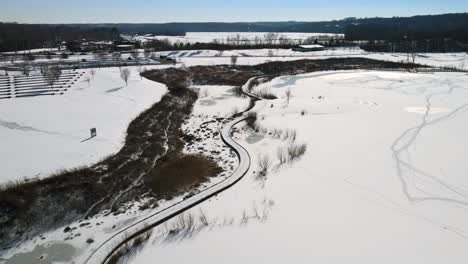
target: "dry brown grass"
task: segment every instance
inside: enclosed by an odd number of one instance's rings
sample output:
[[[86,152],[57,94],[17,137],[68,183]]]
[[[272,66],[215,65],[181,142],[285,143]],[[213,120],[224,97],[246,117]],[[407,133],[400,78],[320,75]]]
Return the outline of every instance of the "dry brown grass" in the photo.
[[[158,195],[162,195],[164,197],[171,196],[179,192],[182,192],[207,180],[208,177],[218,175],[222,170],[216,162],[201,155],[189,155],[182,154],[178,155],[168,155],[168,158],[163,161],[160,166],[156,168],[150,173],[148,181],[153,192]]]

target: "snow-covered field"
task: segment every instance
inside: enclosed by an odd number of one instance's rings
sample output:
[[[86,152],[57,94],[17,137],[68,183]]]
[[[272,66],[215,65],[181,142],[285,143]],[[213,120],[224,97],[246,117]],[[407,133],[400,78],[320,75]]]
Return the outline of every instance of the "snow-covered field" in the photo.
[[[157,36],[147,35],[137,36],[133,39],[144,42],[153,39],[157,39],[161,40],[166,39],[173,43],[210,43],[216,40],[226,41],[227,38],[231,38],[235,37],[239,35],[241,39],[252,41],[257,37],[263,39],[267,32],[187,32],[185,36]],[[345,34],[323,33],[299,33],[281,32],[275,34],[294,41],[304,40],[310,37],[330,36],[333,37],[343,38]]]
[[[120,72],[118,68],[96,69],[96,74],[89,87],[84,76],[63,95],[20,98],[0,100],[0,158],[2,162],[2,173],[0,177],[0,183],[34,177],[44,177],[61,169],[68,169],[79,166],[92,164],[109,155],[116,153],[123,145],[128,124],[143,111],[160,100],[166,89],[164,85],[140,78],[135,68],[128,68],[132,71],[128,86],[120,77]],[[90,136],[90,128],[97,128],[97,137],[86,141]],[[87,70],[85,76],[92,76]]]
[[[298,52],[287,49],[270,49],[248,50],[235,50],[222,52],[210,50],[198,51],[194,50],[188,51],[182,51],[162,52],[161,55],[168,55],[172,57],[177,57],[178,61],[188,66],[197,65],[211,65],[230,64],[231,55],[238,56],[237,64],[242,65],[253,65],[270,61],[287,61],[303,59],[321,59],[336,58],[359,57],[367,58],[386,61],[401,62],[406,62],[408,58],[407,53],[377,53],[367,52],[358,48],[337,48],[335,49],[327,49],[323,51],[311,52]],[[415,63],[438,67],[453,67],[459,69],[468,69],[468,53],[420,53],[415,59]]]
[[[309,145],[306,154],[296,163],[279,166],[276,155],[278,149],[291,144],[268,135],[247,130],[235,135],[248,149],[256,165],[258,157],[268,155],[273,162],[266,179],[258,176],[258,168],[254,166],[250,175],[228,191],[188,212],[184,217],[194,216],[195,224],[192,232],[173,234],[184,222],[181,216],[154,230],[150,243],[129,263],[147,263],[152,260],[182,264],[201,259],[206,263],[465,263],[468,257],[468,183],[465,173],[468,169],[465,158],[468,154],[468,140],[465,136],[468,132],[468,75],[461,73],[420,74],[376,71],[347,71],[315,73],[291,77],[280,77],[257,88],[270,90],[280,96],[279,100],[259,102],[255,109],[258,113],[260,126],[270,131],[277,127],[297,130],[297,142]],[[284,97],[286,89],[291,89],[292,97],[288,106]]]
[[[280,96],[278,100],[258,103],[256,108],[261,126],[271,131],[275,128],[295,129],[298,134],[296,142],[308,144],[307,154],[296,163],[277,168],[276,154],[278,149],[287,146],[288,142],[241,127],[235,137],[250,151],[253,161],[252,173],[231,189],[190,211],[193,216],[207,215],[208,227],[200,227],[191,237],[168,237],[166,233],[180,221],[180,217],[155,230],[150,242],[132,263],[147,263],[149,258],[178,264],[201,258],[206,263],[282,263],[288,261],[303,263],[465,263],[468,233],[468,183],[462,174],[468,168],[464,160],[467,154],[466,112],[468,100],[468,75],[461,73],[416,74],[392,72],[328,72],[278,78],[257,88],[270,90]],[[159,100],[166,90],[164,85],[139,78],[134,67],[128,88],[124,83],[117,68],[99,69],[89,88],[83,80],[62,96],[29,98],[0,101],[0,155],[5,173],[0,178],[0,183],[25,177],[44,176],[59,169],[91,164],[119,150],[122,146],[128,124],[140,113]],[[80,228],[77,222],[69,226],[79,228],[68,234],[61,229],[45,234],[45,239],[37,238],[8,253],[5,258],[24,251],[27,258],[59,254],[51,248],[70,249],[66,260],[82,261],[90,251],[109,236],[153,211],[139,211],[137,202],[124,216],[99,216],[89,220],[90,225]],[[229,96],[229,87],[200,86],[202,97],[195,105],[192,116],[182,129],[191,131],[213,117],[222,117],[246,107],[248,100]],[[229,64],[231,54],[239,55],[238,63],[243,65],[256,64],[271,60],[300,60],[289,50],[274,50],[274,57],[268,57],[269,50],[225,51],[227,52],[205,51],[191,55],[175,54],[184,65],[206,65]],[[354,49],[338,49],[299,55],[312,59],[323,59],[333,57],[364,57],[396,61],[406,60],[406,54],[367,53]],[[468,61],[465,53],[423,54],[415,62],[437,66],[459,66]],[[258,176],[257,160],[267,154],[273,162],[267,179]],[[213,138],[200,143],[187,152],[196,152],[200,146],[207,152],[222,148],[221,142]],[[223,151],[213,157],[224,155],[231,160],[227,167],[236,165],[231,152]],[[289,105],[285,106],[284,91],[291,88],[293,96]],[[98,137],[81,143],[88,138],[90,127],[97,127]],[[163,208],[181,200],[182,196],[159,204]],[[90,245],[85,240],[91,237],[96,241]],[[208,127],[213,130],[218,128],[215,124]]]

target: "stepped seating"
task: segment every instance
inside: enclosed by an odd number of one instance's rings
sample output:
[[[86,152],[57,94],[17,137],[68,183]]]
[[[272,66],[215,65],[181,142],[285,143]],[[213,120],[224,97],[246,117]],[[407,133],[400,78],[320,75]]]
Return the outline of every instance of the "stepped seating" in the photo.
[[[84,75],[84,72],[78,72],[74,71],[72,72],[66,72],[62,73],[57,82],[52,87],[48,84],[42,75],[20,76],[4,76],[0,77],[0,100],[4,99],[5,100],[17,98],[21,98],[43,96],[63,95],[69,89]]]

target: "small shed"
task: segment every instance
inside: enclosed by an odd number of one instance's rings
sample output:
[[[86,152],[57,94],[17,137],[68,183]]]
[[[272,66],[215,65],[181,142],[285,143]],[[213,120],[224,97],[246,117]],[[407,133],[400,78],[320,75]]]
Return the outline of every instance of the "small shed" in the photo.
[[[292,49],[294,50],[292,51],[305,52],[321,51],[325,50],[325,47],[321,45],[315,44],[311,44],[313,45],[298,45]]]

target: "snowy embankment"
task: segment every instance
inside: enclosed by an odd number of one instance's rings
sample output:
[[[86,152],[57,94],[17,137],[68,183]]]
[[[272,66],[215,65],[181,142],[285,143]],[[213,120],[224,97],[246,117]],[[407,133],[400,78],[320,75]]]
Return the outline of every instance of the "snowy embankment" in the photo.
[[[161,262],[185,263],[195,259],[202,259],[204,263],[312,263],[465,263],[468,256],[468,183],[465,174],[468,168],[465,158],[468,154],[466,135],[468,131],[466,120],[468,112],[468,75],[461,73],[420,74],[373,71],[344,71],[319,73],[277,78],[256,89],[268,89],[281,99],[257,102],[259,132],[245,131],[234,134],[252,155],[254,167],[244,180],[230,190],[156,229],[148,244],[130,263],[146,263],[153,258]],[[289,145],[288,141],[273,138],[274,129],[294,129],[297,133],[296,142],[308,144],[307,154],[295,163],[278,166],[277,151]],[[267,154],[272,161],[267,177],[259,177],[256,159]],[[284,97],[286,89],[291,89],[292,96],[288,105]]]
[[[297,52],[290,49],[269,49],[247,50],[232,50],[223,52],[211,50],[193,50],[177,51],[161,52],[156,54],[175,57],[181,62],[188,66],[197,65],[213,65],[230,64],[231,60],[231,56],[238,56],[237,64],[242,65],[253,65],[263,63],[269,61],[287,61],[303,59],[321,59],[336,58],[359,57],[380,60],[397,62],[408,61],[408,54],[404,53],[381,53],[367,52],[358,48],[333,48],[322,51],[310,52]],[[415,59],[415,63],[437,67],[452,67],[460,69],[468,69],[468,53],[418,53]],[[413,62],[410,56],[409,61]]]
[[[119,151],[123,145],[129,123],[143,111],[160,100],[163,94],[167,91],[165,86],[139,77],[136,69],[130,67],[131,75],[128,85],[120,78],[120,72],[118,68],[97,69],[93,80],[89,70],[63,95],[8,99],[0,101],[0,134],[1,140],[0,157],[3,161],[2,172],[0,183],[34,177],[45,177],[59,170],[92,164]],[[97,137],[90,139],[90,128],[97,128]],[[87,75],[92,79],[89,86],[85,79]]]

